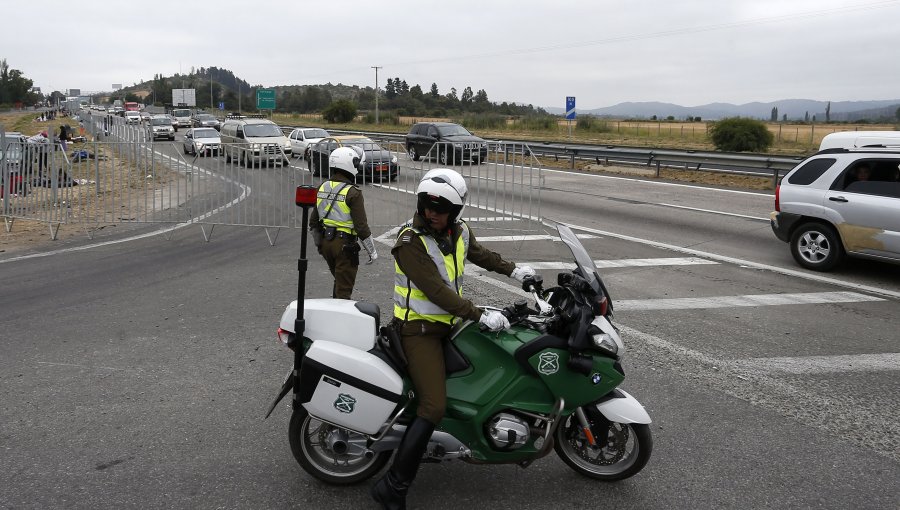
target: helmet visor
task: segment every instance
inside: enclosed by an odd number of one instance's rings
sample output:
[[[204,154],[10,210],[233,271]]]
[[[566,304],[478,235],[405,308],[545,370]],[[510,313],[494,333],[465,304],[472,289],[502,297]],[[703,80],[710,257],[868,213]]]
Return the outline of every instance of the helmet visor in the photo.
[[[453,211],[454,205],[448,200],[442,197],[425,193],[419,193],[419,202],[421,207],[429,209],[440,214],[449,213]]]

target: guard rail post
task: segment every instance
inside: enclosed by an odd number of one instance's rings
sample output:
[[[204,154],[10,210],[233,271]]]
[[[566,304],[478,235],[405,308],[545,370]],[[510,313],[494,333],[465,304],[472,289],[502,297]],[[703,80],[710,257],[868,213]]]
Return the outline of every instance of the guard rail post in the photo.
[[[572,149],[571,151],[570,164],[570,168],[574,170],[575,168],[575,160],[578,153],[578,149]]]

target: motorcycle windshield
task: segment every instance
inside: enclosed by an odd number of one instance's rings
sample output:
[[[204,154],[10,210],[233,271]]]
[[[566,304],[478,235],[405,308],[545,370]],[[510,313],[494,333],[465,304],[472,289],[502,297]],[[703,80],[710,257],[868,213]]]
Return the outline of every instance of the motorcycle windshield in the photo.
[[[596,265],[592,259],[571,229],[565,225],[559,224],[557,227],[560,238],[569,248],[573,255],[577,266],[580,271],[581,275],[599,295],[605,295]]]

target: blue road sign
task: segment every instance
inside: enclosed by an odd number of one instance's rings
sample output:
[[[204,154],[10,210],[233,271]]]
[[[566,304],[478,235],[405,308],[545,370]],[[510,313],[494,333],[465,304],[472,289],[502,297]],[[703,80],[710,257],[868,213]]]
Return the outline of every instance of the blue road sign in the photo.
[[[224,102],[219,102],[218,105],[218,109],[223,110],[224,110]]]
[[[576,102],[574,96],[566,96],[566,120],[574,120],[576,117]]]

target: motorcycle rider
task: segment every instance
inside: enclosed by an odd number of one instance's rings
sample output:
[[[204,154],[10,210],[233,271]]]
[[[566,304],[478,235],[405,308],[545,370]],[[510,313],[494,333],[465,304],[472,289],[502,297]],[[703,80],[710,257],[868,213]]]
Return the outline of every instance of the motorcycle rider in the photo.
[[[356,279],[359,263],[359,239],[368,256],[367,265],[372,264],[378,257],[367,220],[362,191],[353,184],[358,171],[360,157],[352,148],[342,147],[333,151],[328,159],[331,176],[320,185],[317,195],[317,206],[311,213],[310,227],[317,250],[325,259],[331,273],[335,279],[333,289],[332,298],[350,299]]]
[[[512,277],[521,281],[536,274],[528,265],[519,267],[479,244],[468,225],[460,219],[467,197],[467,187],[464,178],[453,169],[437,168],[425,173],[417,188],[417,210],[411,221],[401,228],[391,254],[395,256],[394,320],[399,329],[403,351],[408,361],[407,368],[419,400],[416,417],[408,426],[389,470],[371,489],[371,496],[386,509],[404,509],[408,489],[414,478],[434,428],[443,418],[446,402],[445,370],[442,344],[448,337],[452,324],[459,318],[477,321],[491,331],[499,331],[510,327],[507,318],[497,311],[483,311],[461,296],[465,262],[469,260],[483,268]]]

